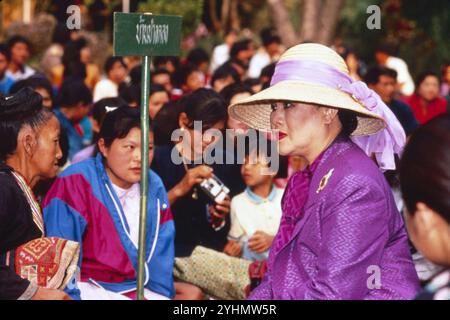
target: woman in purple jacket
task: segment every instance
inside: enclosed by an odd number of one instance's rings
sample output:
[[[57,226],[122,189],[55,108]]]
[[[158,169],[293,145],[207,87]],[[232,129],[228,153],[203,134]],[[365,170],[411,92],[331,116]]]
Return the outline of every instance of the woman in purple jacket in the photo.
[[[337,53],[327,47],[316,44],[303,44],[294,47],[285,52],[278,63],[269,88],[229,107],[230,116],[254,128],[265,131],[276,130],[281,155],[295,155],[304,157],[308,163],[307,168],[293,175],[289,181],[282,201],[283,215],[280,227],[270,252],[267,272],[263,281],[252,293],[250,299],[412,299],[420,288],[409,250],[407,236],[401,216],[397,210],[392,193],[380,169],[395,169],[394,154],[399,154],[405,142],[405,134],[398,121],[381,99],[362,82],[354,82],[349,75],[346,64]]]

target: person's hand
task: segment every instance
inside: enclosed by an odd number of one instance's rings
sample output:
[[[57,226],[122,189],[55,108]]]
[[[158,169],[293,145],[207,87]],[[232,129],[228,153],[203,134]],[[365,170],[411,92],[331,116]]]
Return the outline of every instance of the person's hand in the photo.
[[[32,300],[72,300],[72,298],[67,294],[63,291],[55,289],[49,289],[41,287],[38,288],[38,289],[31,299]]]
[[[269,249],[271,247],[274,237],[267,234],[261,231],[256,231],[249,240],[248,243],[248,248],[253,251],[257,253],[262,253]]]
[[[188,193],[192,188],[195,184],[199,184],[205,179],[212,177],[213,171],[211,167],[205,165],[201,165],[194,168],[188,170],[183,178],[175,187],[177,192],[177,197],[181,197]]]
[[[229,196],[226,196],[224,200],[222,202],[218,202],[214,205],[210,205],[210,210],[211,214],[218,218],[223,219],[230,213],[230,209],[231,201]]]
[[[240,244],[239,243],[239,242],[233,240],[229,240],[225,246],[224,249],[224,253],[230,256],[235,257],[241,257],[242,255],[242,249]]]

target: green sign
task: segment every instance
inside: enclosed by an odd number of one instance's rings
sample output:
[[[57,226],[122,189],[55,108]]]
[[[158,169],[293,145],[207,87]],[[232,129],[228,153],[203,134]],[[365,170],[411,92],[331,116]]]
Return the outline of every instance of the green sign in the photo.
[[[142,56],[177,56],[180,52],[182,17],[178,16],[145,14],[137,13],[128,13],[114,12],[114,37],[113,41],[114,55],[117,56],[135,55]]]

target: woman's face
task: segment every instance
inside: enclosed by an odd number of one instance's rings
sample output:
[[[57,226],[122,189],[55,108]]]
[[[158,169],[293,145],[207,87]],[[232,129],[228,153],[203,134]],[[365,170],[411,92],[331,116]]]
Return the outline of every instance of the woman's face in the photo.
[[[80,50],[80,61],[84,64],[88,64],[90,61],[91,51],[88,46],[84,47]]]
[[[186,84],[186,91],[194,91],[203,87],[204,87],[204,81],[205,81],[203,73],[197,70],[193,72],[187,77]]]
[[[439,81],[437,77],[430,75],[425,78],[420,85],[418,89],[418,93],[424,100],[428,101],[432,101],[438,97],[439,93]]]
[[[200,129],[194,128],[185,128],[185,132],[186,132],[183,136],[183,149],[187,147],[190,151],[193,158],[197,158],[203,156],[207,148],[217,141],[215,137],[211,135],[211,132],[206,132],[210,129],[215,129],[220,131],[224,129],[225,125],[225,121],[220,121],[212,126],[205,126]]]
[[[47,108],[51,109],[52,107],[52,100],[50,94],[45,88],[39,87],[34,90],[42,96],[42,105]]]
[[[437,265],[450,266],[450,226],[440,215],[423,203],[418,203],[414,216],[407,212],[405,214],[405,220],[409,236],[418,251],[419,251],[428,259]]]
[[[51,118],[36,131],[36,143],[30,160],[30,164],[38,176],[42,179],[47,179],[55,177],[60,168],[58,162],[62,157],[62,152],[59,144],[60,128],[59,122],[55,116],[51,116]]]
[[[28,60],[30,56],[30,52],[27,44],[22,42],[17,42],[11,49],[11,61],[16,64],[19,65],[24,65]]]
[[[230,117],[228,117],[227,124],[227,128],[234,129],[237,134],[246,134],[249,128],[247,125],[241,122]],[[230,105],[238,102],[252,95],[248,92],[245,92],[234,95],[230,101]]]
[[[450,66],[447,66],[444,74],[444,78],[448,85],[449,84],[450,86]]]
[[[106,170],[111,181],[119,187],[126,189],[130,188],[135,183],[139,182],[141,178],[141,130],[138,128],[132,128],[126,137],[119,139],[115,139],[109,147],[105,147],[103,138],[99,140],[99,149],[105,159]],[[149,133],[149,165],[151,164],[154,152],[153,147],[154,146],[153,133]]]
[[[117,61],[113,64],[113,65],[111,69],[108,74],[108,77],[114,82],[118,84],[122,83],[126,78],[128,73],[127,69],[121,62]]]
[[[322,114],[319,107],[311,104],[303,103],[277,102],[272,104],[271,124],[272,129],[279,130],[279,151],[280,155],[292,155],[307,156],[311,147],[317,138],[317,132],[323,125],[323,121]]]
[[[156,92],[150,96],[149,101],[149,115],[152,120],[155,116],[165,103],[169,102],[169,97],[167,92],[163,91],[158,91],[160,92]]]

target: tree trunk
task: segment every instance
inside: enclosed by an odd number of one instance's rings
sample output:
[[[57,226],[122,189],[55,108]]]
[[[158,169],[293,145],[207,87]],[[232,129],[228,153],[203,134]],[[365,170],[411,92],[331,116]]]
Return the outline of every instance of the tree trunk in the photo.
[[[335,31],[338,20],[339,20],[340,12],[344,4],[345,0],[325,0],[321,14],[319,27],[319,31],[316,41],[325,45],[330,45],[332,41],[335,34]]]
[[[222,1],[221,16],[221,23],[222,27],[224,30],[228,30],[229,28],[229,19],[231,3],[231,0],[224,0]]]
[[[231,0],[230,15],[230,25],[232,29],[236,30],[240,30],[240,26],[241,26],[239,17],[238,8],[238,0]]]
[[[322,0],[303,0],[301,7],[301,16],[300,37],[300,41],[316,41],[318,32],[319,25],[318,23],[322,4]]]
[[[218,32],[222,30],[222,26],[220,21],[217,16],[217,13],[216,0],[208,0],[209,8],[209,14],[215,31]]]
[[[268,0],[269,5],[272,13],[272,18],[276,27],[277,31],[281,38],[283,43],[287,47],[292,46],[298,43],[297,36],[290,18],[289,13],[286,8],[282,0]]]

